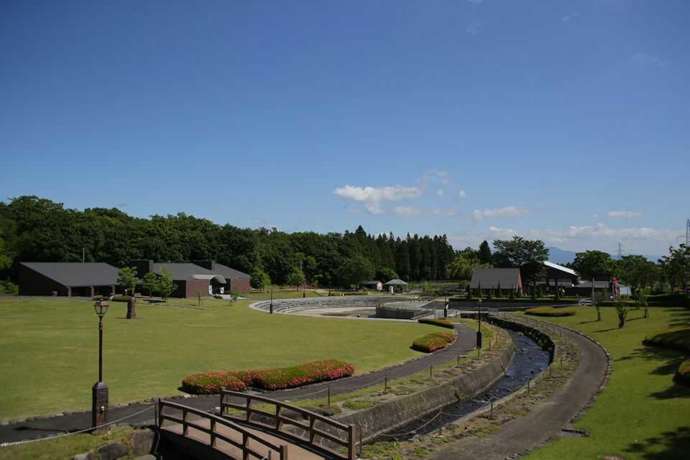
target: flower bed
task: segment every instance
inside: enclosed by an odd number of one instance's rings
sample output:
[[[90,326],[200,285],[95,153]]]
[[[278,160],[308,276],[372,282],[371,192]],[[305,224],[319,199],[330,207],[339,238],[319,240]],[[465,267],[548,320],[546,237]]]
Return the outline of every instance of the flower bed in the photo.
[[[447,332],[436,332],[425,335],[414,340],[411,348],[417,351],[429,353],[445,348],[455,340],[455,335],[451,332]]]
[[[450,329],[454,329],[454,327],[453,323],[447,320],[443,319],[419,319],[418,322],[424,324],[428,324],[441,327]]]
[[[247,385],[232,372],[226,371],[216,371],[203,373],[193,374],[184,378],[181,387],[182,391],[192,394],[213,394],[220,393],[221,389],[226,389],[236,391],[246,391]]]
[[[306,363],[301,365],[283,368],[269,369],[259,370],[255,371],[252,381],[252,386],[268,390],[273,390],[291,388],[317,382],[337,379],[350,376],[354,373],[354,368],[351,364],[335,360],[325,360]]]
[[[674,379],[675,382],[686,386],[690,386],[690,359],[687,359],[681,363],[675,374]]]
[[[186,392],[193,394],[205,394],[220,393],[221,388],[236,391],[244,391],[250,386],[266,390],[274,390],[297,387],[317,382],[337,379],[350,376],[354,373],[354,368],[351,364],[336,360],[322,360],[289,367],[238,371],[215,371],[190,375],[183,379],[181,389]]]
[[[543,307],[536,307],[525,310],[525,314],[530,315],[536,316],[551,317],[560,317],[573,316],[576,314],[576,310],[572,308],[565,308]]]

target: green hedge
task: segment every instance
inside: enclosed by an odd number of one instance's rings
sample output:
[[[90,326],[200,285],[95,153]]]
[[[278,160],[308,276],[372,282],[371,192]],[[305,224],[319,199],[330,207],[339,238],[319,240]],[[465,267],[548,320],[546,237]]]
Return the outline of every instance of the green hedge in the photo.
[[[674,376],[674,380],[675,382],[683,385],[690,386],[690,359],[687,359],[681,363]]]
[[[218,393],[224,388],[236,391],[245,391],[249,386],[266,390],[274,390],[297,387],[317,382],[337,379],[350,376],[354,373],[354,368],[351,364],[336,360],[322,360],[289,367],[238,371],[214,371],[195,374],[185,377],[182,381],[181,389],[186,392],[194,394],[205,394]]]
[[[530,315],[536,316],[551,317],[560,317],[573,316],[576,314],[576,310],[573,308],[565,308],[543,307],[536,307],[525,310],[525,314]]]
[[[651,295],[647,297],[648,305],[653,306],[673,306],[690,307],[690,298],[688,295],[680,293],[671,294]]]
[[[450,329],[454,329],[454,325],[451,321],[444,319],[419,319],[418,322],[424,324],[428,324],[436,326]]]
[[[113,302],[129,302],[129,301],[131,297],[126,295],[116,295],[109,299]]]
[[[662,332],[651,337],[648,337],[643,340],[643,344],[649,346],[656,346],[690,353],[690,328],[686,328],[684,329],[679,329]]]
[[[451,332],[447,332],[436,332],[425,335],[414,340],[411,348],[417,351],[429,353],[445,348],[455,340],[455,334]]]

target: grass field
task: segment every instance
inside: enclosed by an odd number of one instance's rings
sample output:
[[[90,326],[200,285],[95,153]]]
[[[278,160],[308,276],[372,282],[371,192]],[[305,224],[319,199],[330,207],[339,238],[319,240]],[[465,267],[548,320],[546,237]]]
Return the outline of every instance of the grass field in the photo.
[[[411,323],[368,321],[266,314],[248,308],[250,299],[232,303],[208,299],[198,308],[196,300],[171,299],[166,306],[151,306],[143,302],[137,303],[137,320],[125,320],[126,303],[113,303],[105,318],[104,359],[104,378],[110,389],[111,404],[177,394],[181,378],[190,373],[212,370],[286,366],[312,360],[332,358],[353,363],[358,374],[422,355],[409,349],[414,337],[438,330],[433,326]],[[90,406],[90,388],[97,379],[97,321],[92,302],[85,299],[0,297],[0,320],[3,326],[0,342],[0,419],[8,420],[69,410],[87,410]]]
[[[683,356],[682,353],[645,347],[641,343],[645,337],[670,327],[690,324],[690,309],[650,308],[650,319],[642,319],[642,310],[632,311],[623,329],[618,330],[616,314],[614,308],[602,308],[602,322],[596,322],[596,311],[592,308],[578,308],[578,313],[575,317],[549,318],[548,321],[569,326],[583,332],[599,341],[611,354],[613,361],[613,373],[607,387],[598,397],[595,403],[575,425],[580,428],[592,433],[590,437],[572,437],[562,438],[528,455],[529,460],[566,459],[592,459],[615,458],[653,460],[690,458],[690,388],[673,385],[672,376]]]

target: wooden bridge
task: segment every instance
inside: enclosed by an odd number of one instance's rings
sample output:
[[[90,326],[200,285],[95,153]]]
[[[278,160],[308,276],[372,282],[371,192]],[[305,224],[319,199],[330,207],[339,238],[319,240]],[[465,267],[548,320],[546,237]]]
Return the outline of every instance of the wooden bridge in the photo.
[[[316,460],[321,459],[354,460],[356,456],[355,430],[353,425],[347,425],[314,412],[261,396],[228,391],[223,391],[220,397],[220,416],[170,401],[159,400],[157,423],[160,431],[166,458],[209,458],[247,460],[253,459],[266,460]]]

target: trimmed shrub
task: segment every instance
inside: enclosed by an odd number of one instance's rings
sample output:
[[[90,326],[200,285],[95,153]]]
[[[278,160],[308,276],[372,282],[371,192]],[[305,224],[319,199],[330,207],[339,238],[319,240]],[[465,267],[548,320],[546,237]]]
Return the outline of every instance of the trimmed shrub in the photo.
[[[324,381],[333,380],[350,376],[354,373],[354,367],[350,364],[345,362],[334,360],[324,360],[306,363],[301,365],[283,368],[267,369],[254,371],[252,382],[252,386],[268,390],[274,390],[298,387],[304,385]]]
[[[681,363],[674,376],[674,381],[679,384],[685,385],[686,386],[690,386],[690,359],[687,359]]]
[[[647,298],[648,305],[653,306],[673,306],[690,307],[690,296],[680,293],[675,293],[671,294],[650,295]]]
[[[248,386],[232,372],[216,371],[218,372],[210,372],[194,374],[186,377],[182,380],[181,390],[191,394],[211,394],[220,393],[221,389],[226,389],[236,391],[245,391]]]
[[[235,371],[214,371],[190,375],[183,379],[181,389],[187,393],[196,394],[205,394],[220,393],[221,388],[236,391],[244,391],[250,386],[266,390],[274,390],[298,387],[304,385],[351,376],[354,372],[354,368],[351,364],[336,360],[322,360],[289,367],[281,368]]]
[[[686,328],[684,329],[679,329],[663,332],[650,337],[648,337],[643,340],[643,344],[649,346],[656,346],[690,353],[690,328]]]
[[[414,340],[411,348],[419,352],[430,353],[445,348],[455,340],[455,335],[451,332],[447,332],[436,332],[425,335]]]
[[[450,321],[443,319],[419,319],[418,322],[424,324],[428,324],[436,326],[450,329],[454,329],[454,324]]]
[[[573,316],[576,314],[576,310],[572,308],[565,308],[543,307],[536,307],[525,310],[525,314],[530,315],[536,316],[551,317],[560,317]]]

